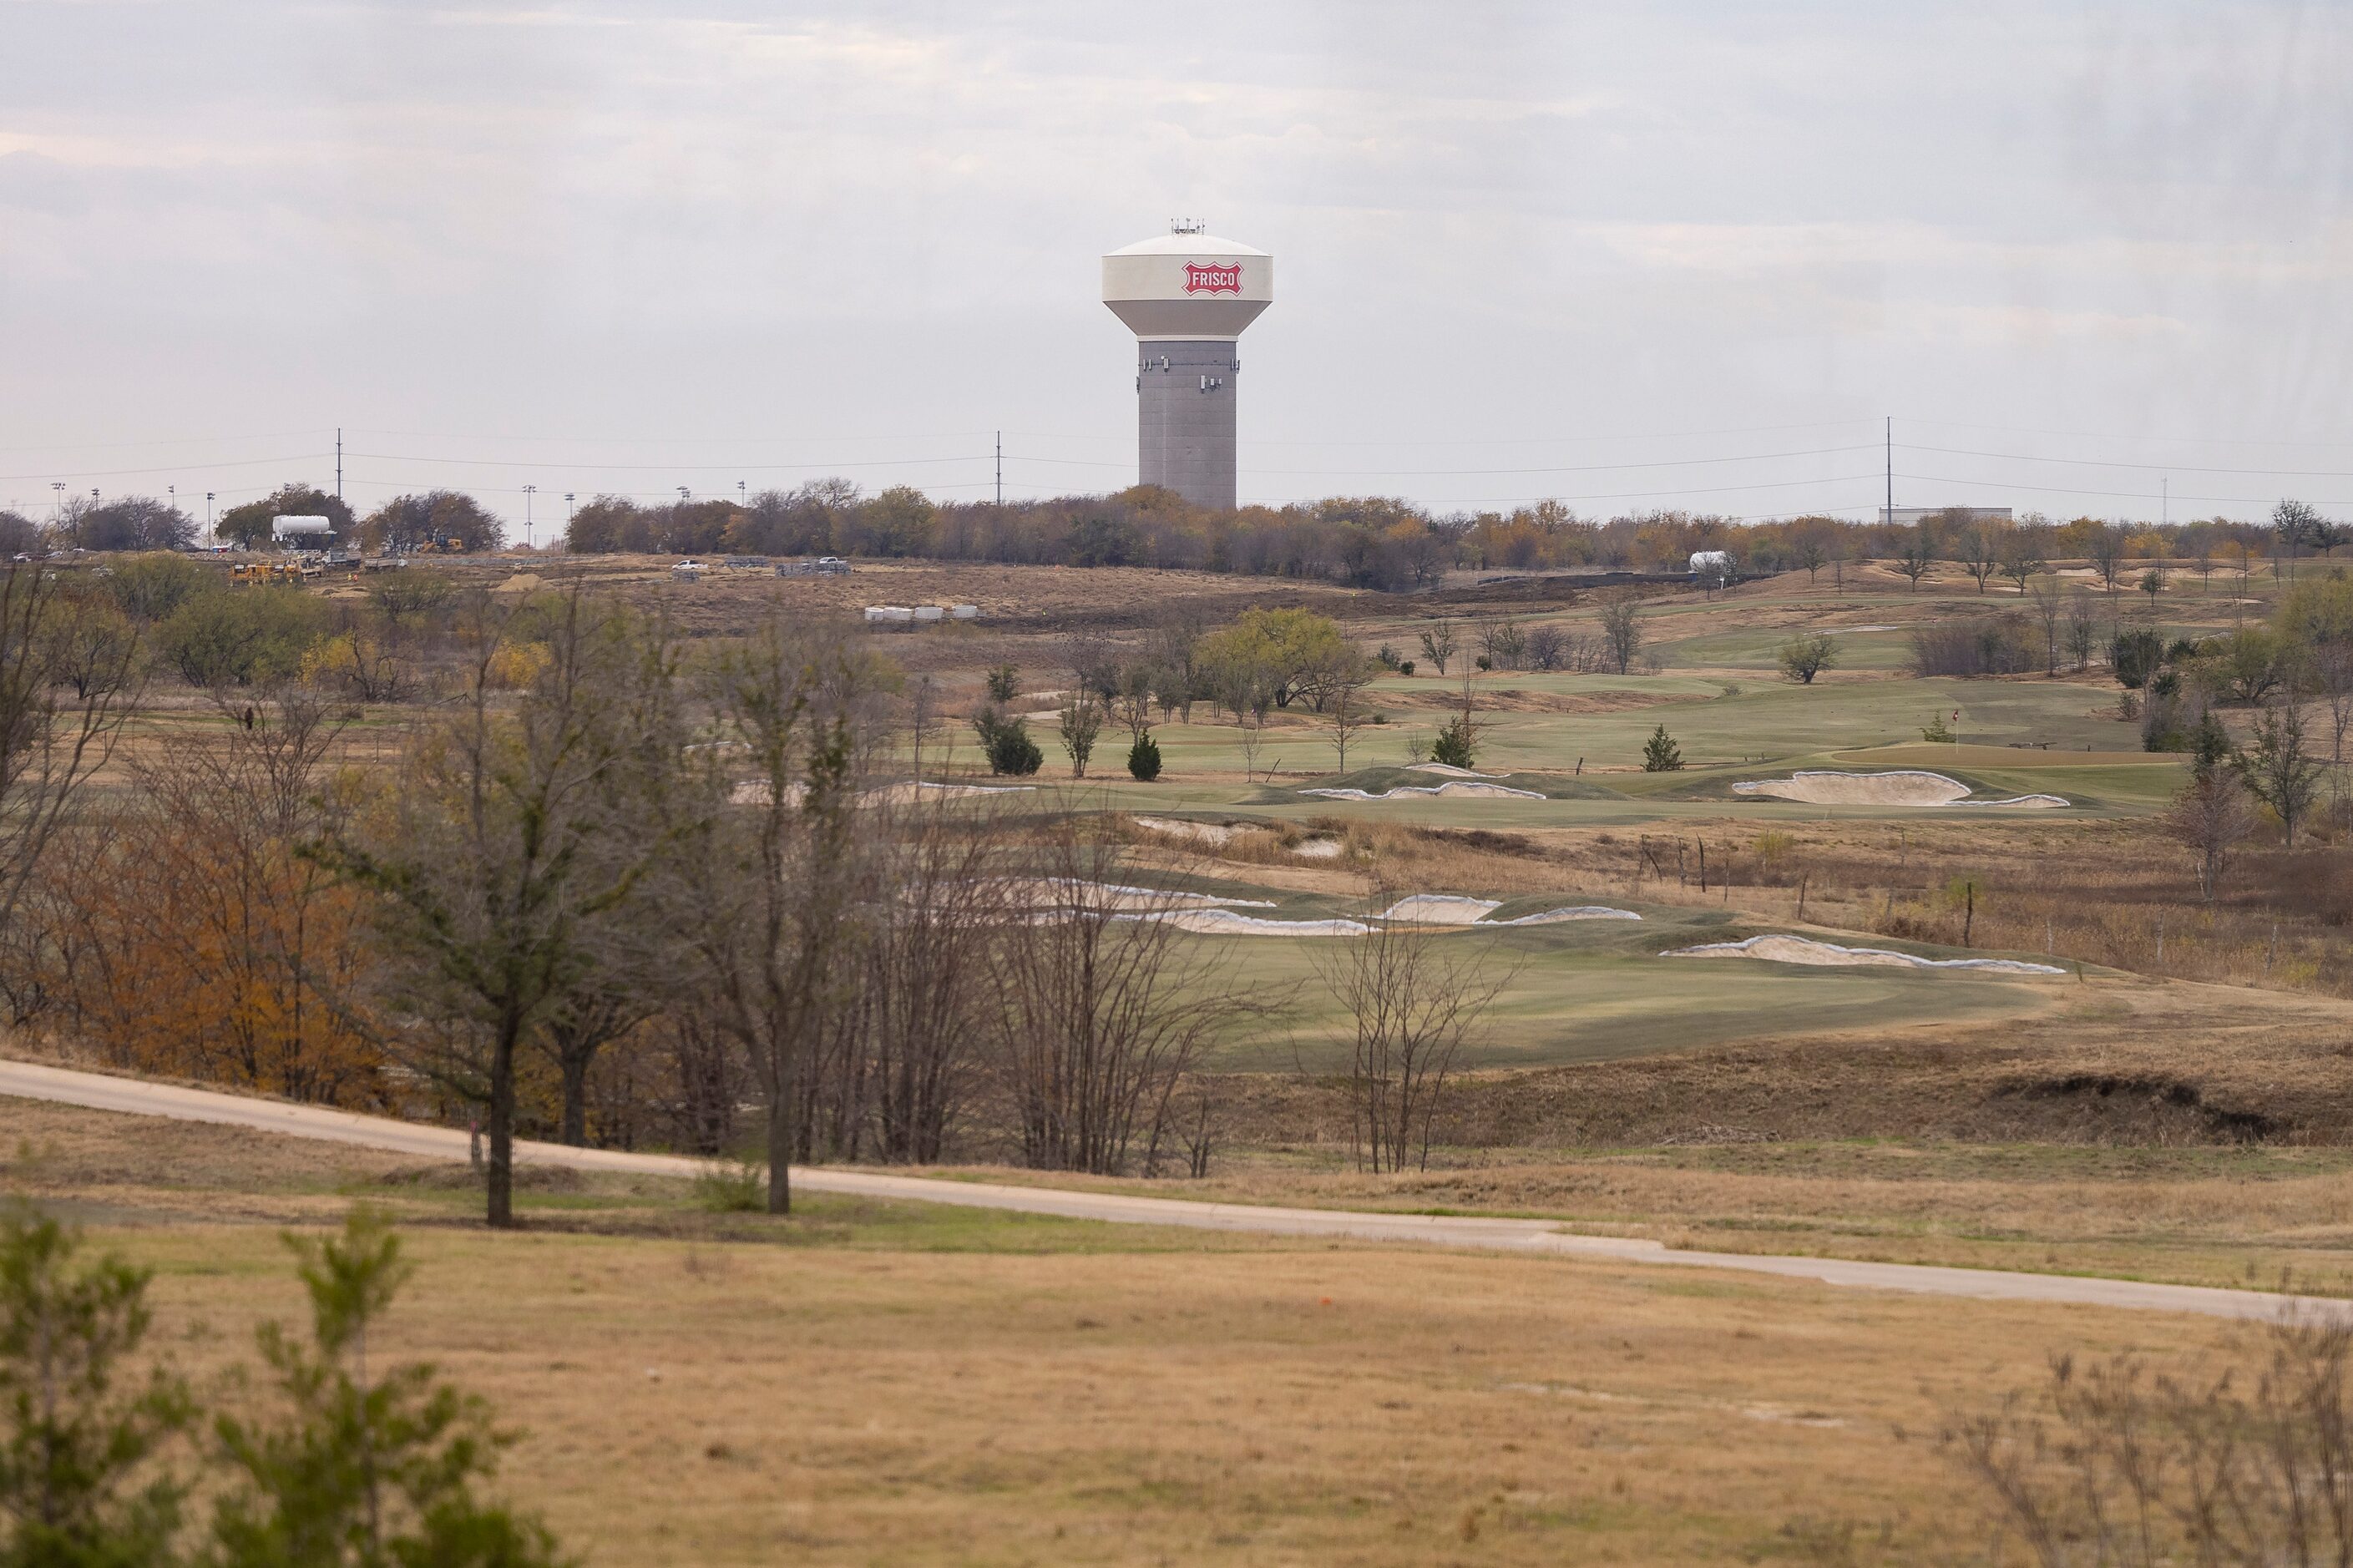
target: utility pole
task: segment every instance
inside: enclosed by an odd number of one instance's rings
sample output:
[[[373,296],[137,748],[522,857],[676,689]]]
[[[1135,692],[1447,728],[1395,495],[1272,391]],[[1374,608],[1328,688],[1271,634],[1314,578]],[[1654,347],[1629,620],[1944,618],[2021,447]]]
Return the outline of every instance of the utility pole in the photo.
[[[1886,500],[1883,522],[1892,527],[1894,521],[1892,454],[1892,416],[1885,418],[1885,447]]]
[[[2161,479],[2161,527],[2169,525],[2169,475]]]
[[[534,548],[533,542],[532,516],[532,507],[536,489],[535,484],[526,484],[522,488],[526,499],[526,549]]]
[[[52,481],[51,487],[56,496],[55,505],[57,519],[61,522],[63,493],[67,485],[62,481]]]
[[[1002,448],[1002,433],[999,429],[996,434],[996,480],[995,492],[996,505],[1001,509],[1003,500]]]
[[[336,498],[339,503],[343,500],[343,427],[336,427],[335,470]]]

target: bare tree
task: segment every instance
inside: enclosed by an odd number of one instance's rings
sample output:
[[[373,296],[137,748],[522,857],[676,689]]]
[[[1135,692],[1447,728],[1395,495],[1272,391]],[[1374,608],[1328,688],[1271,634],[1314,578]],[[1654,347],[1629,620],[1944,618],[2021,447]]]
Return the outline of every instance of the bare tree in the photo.
[[[938,1162],[968,1108],[985,1061],[997,934],[1008,921],[1007,879],[994,872],[1006,834],[991,817],[944,800],[880,808],[870,836],[880,859],[864,945],[864,980],[860,1017],[865,1068],[860,1075],[871,1104],[874,1152],[885,1161],[919,1163]]]
[[[1327,682],[1324,697],[1324,713],[1331,726],[1330,736],[1336,753],[1336,770],[1345,773],[1348,751],[1356,735],[1373,721],[1364,694],[1378,674],[1378,665],[1360,658],[1352,668],[1333,673]]]
[[[409,749],[409,765],[386,809],[327,839],[320,850],[333,867],[375,895],[374,915],[392,961],[387,979],[396,1006],[421,1022],[418,1032],[395,1043],[420,1070],[487,1110],[490,1152],[486,1215],[491,1226],[511,1226],[517,1056],[597,955],[597,924],[630,899],[651,865],[658,846],[615,816],[616,774],[668,737],[639,731],[649,687],[668,679],[669,648],[621,610],[590,602],[578,588],[533,608],[529,624],[544,636],[545,659],[517,703],[505,706],[493,674],[501,651],[522,628],[521,608],[475,598],[464,690],[451,711],[427,723]]]
[[[2301,707],[2292,696],[2267,707],[2255,720],[2253,750],[2235,752],[2233,766],[2249,791],[2280,816],[2289,848],[2295,847],[2297,828],[2316,798],[2325,764],[2308,752]]]
[[[1981,525],[1965,531],[1959,559],[1966,572],[1976,582],[1978,594],[1983,595],[1989,580],[2001,569],[2001,555],[1991,530]]]
[[[1978,1485],[1988,1518],[2041,1568],[2157,1568],[2179,1563],[2317,1568],[2353,1560],[2353,1332],[2335,1318],[2288,1316],[2268,1328],[2263,1353],[2252,1369],[2163,1370],[2126,1354],[2079,1365],[2072,1357],[2058,1357],[2040,1394],[2013,1394],[1993,1410],[1955,1415],[1940,1434],[1943,1451]]]
[[[1262,740],[1263,717],[1245,714],[1240,717],[1239,743],[1245,763],[1245,781],[1250,783],[1255,773]]]
[[[1362,936],[1335,942],[1311,954],[1319,974],[1343,1014],[1350,1050],[1352,1140],[1359,1167],[1376,1172],[1404,1170],[1409,1162],[1426,1169],[1434,1119],[1464,1043],[1514,972],[1468,934],[1384,921]]]
[[[1617,672],[1622,675],[1629,671],[1642,640],[1639,602],[1631,597],[1619,599],[1601,607],[1599,614],[1602,637],[1608,655]]]
[[[2051,576],[2033,579],[2027,590],[2035,616],[2042,626],[2046,656],[2046,675],[2056,675],[2061,643],[2061,628],[2065,601],[2058,581]]]
[[[77,664],[70,672],[59,667],[51,624],[60,612],[58,586],[36,565],[10,565],[0,578],[0,928],[11,927],[41,860],[92,779],[107,765],[141,688],[141,648],[137,637],[107,639],[105,656]],[[70,701],[60,699],[59,689],[69,679],[75,693]]]
[[[1459,649],[1454,625],[1451,620],[1440,619],[1419,633],[1419,645],[1439,676],[1446,675],[1448,664]]]
[[[1083,778],[1091,754],[1103,724],[1103,708],[1092,692],[1078,687],[1067,694],[1060,711],[1059,733],[1060,743],[1071,760],[1073,778]]]
[[[2074,667],[2079,671],[2087,668],[2097,643],[2097,618],[2095,605],[2087,589],[2078,586],[2070,593],[2067,604],[2066,648],[2074,660]]]
[[[2211,903],[2233,852],[2253,831],[2253,807],[2244,785],[2230,773],[2219,768],[2201,769],[2176,797],[2165,820],[2169,832],[2196,858],[2202,900]]]
[[[2088,542],[2087,552],[2089,563],[2110,595],[2114,595],[2126,558],[2125,540],[2119,529],[2103,524],[2094,531]]]
[[[1019,1130],[1023,1163],[1034,1168],[1118,1173],[1126,1169],[1138,1142],[1155,1149],[1170,1135],[1171,1098],[1210,1039],[1250,1006],[1212,975],[1219,950],[1183,931],[1175,905],[1140,909],[1115,884],[1116,847],[1079,820],[1065,820],[1039,846],[1043,880],[1058,890],[1058,907],[1025,921],[1008,921],[991,978],[997,989],[997,1062]]]
[[[1906,542],[1894,558],[1895,569],[1911,582],[1912,591],[1916,592],[1919,583],[1933,567],[1936,557],[1924,531],[1915,531],[1914,536]]]
[[[688,829],[665,900],[718,1025],[747,1056],[764,1100],[768,1212],[790,1211],[790,1162],[802,1143],[801,1100],[811,1057],[833,1022],[850,976],[839,960],[858,939],[860,742],[876,731],[868,669],[821,628],[788,628],[779,616],[765,618],[755,636],[715,662],[707,678],[709,707],[733,749],[710,749],[700,807],[686,813]]]

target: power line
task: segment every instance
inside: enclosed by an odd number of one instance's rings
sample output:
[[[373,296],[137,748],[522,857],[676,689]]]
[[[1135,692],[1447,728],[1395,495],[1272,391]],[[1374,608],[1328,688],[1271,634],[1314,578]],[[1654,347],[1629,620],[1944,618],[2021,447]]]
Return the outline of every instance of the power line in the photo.
[[[2238,476],[2265,476],[2302,478],[2353,479],[2353,471],[2208,467],[2186,464],[2133,462],[2101,458],[2050,457],[1915,445],[1898,444],[1900,449],[1945,455],[1961,455],[2010,461],[2119,468],[2167,473],[2199,473]]]

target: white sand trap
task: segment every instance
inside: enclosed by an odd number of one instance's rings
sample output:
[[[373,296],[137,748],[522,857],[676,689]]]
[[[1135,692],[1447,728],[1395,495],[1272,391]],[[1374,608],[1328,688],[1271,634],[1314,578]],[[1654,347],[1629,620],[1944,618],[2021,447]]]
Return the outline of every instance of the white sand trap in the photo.
[[[1392,921],[1407,921],[1427,924],[1464,925],[1477,922],[1500,906],[1500,902],[1451,895],[1413,895],[1403,899],[1379,913],[1377,918]]]
[[[1409,764],[1409,771],[1425,772],[1460,779],[1490,779],[1502,777],[1505,775],[1481,773],[1472,770],[1440,763],[1426,762]]]
[[[1273,901],[1047,878],[1008,879],[1004,885],[1015,898],[1028,900],[1029,907],[1065,906],[1082,902],[1092,908],[1128,911],[1161,912],[1214,909],[1223,907],[1275,908]]]
[[[1414,796],[1428,796],[1546,799],[1541,793],[1491,784],[1451,782],[1435,786],[1401,785],[1377,795],[1358,789],[1326,787],[1304,789],[1301,794],[1333,799],[1372,802]]]
[[[1575,906],[1541,911],[1504,921],[1487,921],[1481,923],[1494,926],[1532,926],[1589,920],[1612,920],[1639,921],[1642,918],[1637,912],[1603,906]]]
[[[1762,934],[1741,942],[1702,945],[1662,952],[1662,957],[1722,958],[1750,958],[1811,966],[1879,966],[1919,969],[1964,970],[2025,974],[2063,974],[2067,972],[2056,966],[2000,959],[1961,959],[1934,960],[1892,950],[1848,947],[1786,934]]]
[[[1362,922],[1341,919],[1309,921],[1274,921],[1242,914],[1222,909],[1164,911],[1134,917],[1163,921],[1198,934],[1309,937],[1343,937],[1366,935],[1373,928]]]
[[[1139,826],[1154,832],[1223,847],[1240,837],[1267,831],[1261,828],[1139,816],[1131,819]]]
[[[1313,859],[1338,859],[1345,854],[1345,846],[1336,839],[1314,839],[1293,847],[1290,853],[1299,858]]]
[[[987,786],[920,781],[892,784],[865,792],[860,800],[870,804],[889,805],[909,805],[920,799],[961,798],[993,795],[1013,793],[1034,793],[1037,786]]]
[[[1995,800],[1969,800],[1969,786],[1940,773],[1915,769],[1867,773],[1824,770],[1798,770],[1788,779],[1737,782],[1731,786],[1736,795],[1767,796],[1819,805],[1873,805],[2032,808],[2065,807],[2071,804],[2064,796],[2036,794]]]

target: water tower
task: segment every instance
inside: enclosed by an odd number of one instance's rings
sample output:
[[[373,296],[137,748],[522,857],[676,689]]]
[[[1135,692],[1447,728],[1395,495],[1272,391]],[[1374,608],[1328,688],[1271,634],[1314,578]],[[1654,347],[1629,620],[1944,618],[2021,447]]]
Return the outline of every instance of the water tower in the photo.
[[[1169,234],[1122,247],[1103,259],[1103,300],[1137,338],[1141,483],[1166,487],[1198,507],[1229,511],[1236,506],[1236,410],[1239,335],[1271,301],[1271,258],[1262,250],[1204,234],[1199,224],[1177,223]]]

